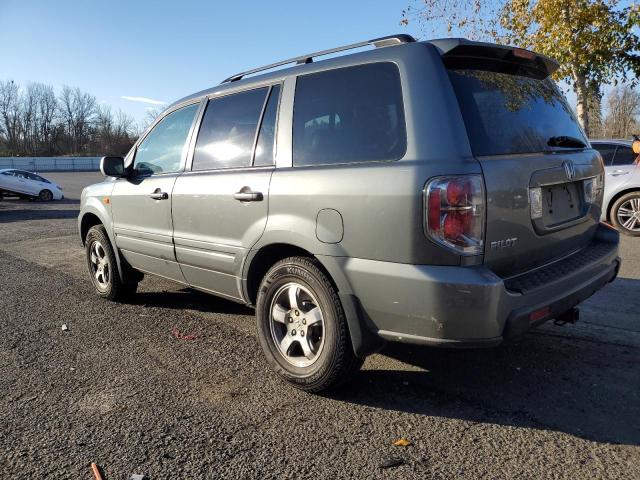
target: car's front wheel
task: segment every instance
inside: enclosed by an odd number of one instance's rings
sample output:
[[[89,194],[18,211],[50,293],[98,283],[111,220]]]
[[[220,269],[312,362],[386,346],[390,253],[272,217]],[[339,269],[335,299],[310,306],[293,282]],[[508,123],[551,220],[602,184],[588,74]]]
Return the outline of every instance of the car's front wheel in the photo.
[[[47,202],[53,200],[53,194],[50,190],[46,189],[45,189],[41,191],[40,190],[38,197],[39,201]]]
[[[267,360],[278,375],[298,388],[312,392],[318,392],[341,384],[360,368],[363,360],[355,356],[350,339],[345,314],[335,288],[315,260],[303,257],[290,257],[276,263],[265,276],[259,288],[256,311],[259,340]]]
[[[636,191],[624,195],[617,200],[614,204],[611,211],[611,220],[615,227],[622,233],[633,236],[640,236],[640,191]]]
[[[110,300],[119,301],[125,300],[137,290],[138,283],[136,279],[132,278],[125,282],[122,281],[118,273],[115,255],[105,229],[102,225],[96,225],[91,228],[87,234],[85,242],[87,264],[91,280],[98,294],[102,297]]]

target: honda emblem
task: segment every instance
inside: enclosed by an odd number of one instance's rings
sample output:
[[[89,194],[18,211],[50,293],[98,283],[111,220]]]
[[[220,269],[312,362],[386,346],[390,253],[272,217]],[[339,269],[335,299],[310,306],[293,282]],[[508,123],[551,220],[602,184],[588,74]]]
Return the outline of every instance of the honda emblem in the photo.
[[[572,180],[575,176],[575,167],[573,162],[571,161],[564,161],[563,164],[563,168],[564,168],[567,179]]]

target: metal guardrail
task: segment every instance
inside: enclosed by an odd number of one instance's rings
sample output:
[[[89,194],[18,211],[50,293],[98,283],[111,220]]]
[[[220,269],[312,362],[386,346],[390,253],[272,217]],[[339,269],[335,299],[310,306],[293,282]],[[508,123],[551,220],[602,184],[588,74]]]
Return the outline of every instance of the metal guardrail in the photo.
[[[35,172],[60,171],[95,171],[99,170],[101,157],[0,157],[0,169],[11,168],[20,169]]]

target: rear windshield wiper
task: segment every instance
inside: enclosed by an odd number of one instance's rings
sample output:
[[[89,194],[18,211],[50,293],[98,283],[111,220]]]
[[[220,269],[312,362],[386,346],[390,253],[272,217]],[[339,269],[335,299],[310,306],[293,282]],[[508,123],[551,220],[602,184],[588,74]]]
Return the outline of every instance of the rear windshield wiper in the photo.
[[[587,145],[583,141],[578,138],[570,136],[552,136],[547,140],[547,145],[553,147],[581,148],[585,148]]]

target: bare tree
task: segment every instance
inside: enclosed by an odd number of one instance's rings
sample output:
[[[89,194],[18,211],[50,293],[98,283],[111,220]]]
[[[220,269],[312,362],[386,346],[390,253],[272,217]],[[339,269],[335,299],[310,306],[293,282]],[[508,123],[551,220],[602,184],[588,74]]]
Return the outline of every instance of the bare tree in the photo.
[[[19,150],[20,124],[20,98],[18,85],[11,79],[6,81],[0,81],[0,130],[6,137],[7,148],[10,154],[16,154]]]
[[[56,134],[58,130],[55,124],[56,116],[58,108],[58,104],[53,86],[37,83],[35,88],[37,93],[37,133],[39,141],[39,147],[40,153],[49,154],[53,153],[56,140]]]
[[[640,115],[640,93],[636,90],[632,89],[628,84],[614,87],[608,96],[607,101],[608,110],[604,122],[604,135],[608,138],[628,138],[634,134],[640,134],[640,123],[638,119]]]
[[[38,93],[36,84],[30,83],[20,97],[20,131],[22,147],[23,152],[29,155],[35,155],[37,148],[37,141],[38,137],[37,130],[37,97]]]
[[[86,154],[101,155],[106,154],[123,155],[129,150],[135,141],[137,127],[131,117],[121,111],[113,112],[109,106],[97,104],[95,97],[76,88],[63,87],[58,99],[52,86],[39,83],[32,83],[22,90],[14,81],[0,81],[0,154],[19,155]]]
[[[94,119],[96,111],[96,101],[95,97],[87,93],[83,92],[78,88],[72,88],[64,85],[60,98],[59,106],[61,111],[61,115],[64,120],[69,138],[71,142],[70,149],[71,153],[81,153],[88,139],[91,123]]]

